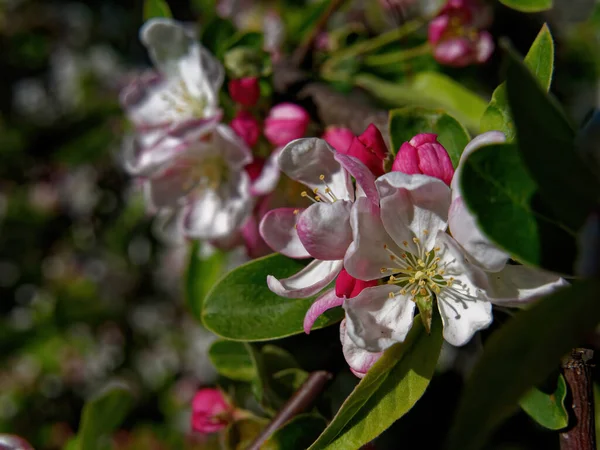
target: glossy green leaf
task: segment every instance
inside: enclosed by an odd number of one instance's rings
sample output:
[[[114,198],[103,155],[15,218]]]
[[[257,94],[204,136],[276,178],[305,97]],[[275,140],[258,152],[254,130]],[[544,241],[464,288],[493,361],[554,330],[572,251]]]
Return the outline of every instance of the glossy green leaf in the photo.
[[[165,0],[145,0],[144,5],[143,12],[144,20],[148,20],[152,18],[172,18],[172,14],[170,8],[168,4]]]
[[[418,107],[406,107],[406,108],[391,110],[389,114],[389,129],[392,146],[392,152],[395,155],[403,143],[420,133],[434,133],[438,135],[438,140],[448,152],[454,166],[456,167],[463,151],[470,139],[468,132],[458,121],[451,116],[441,111],[430,110]]]
[[[533,43],[524,59],[525,64],[528,68],[535,76],[543,88],[548,91],[550,87],[552,79],[554,63],[554,44],[552,36],[546,24],[544,24]],[[484,113],[481,120],[481,131],[484,132],[494,130],[503,131],[509,141],[515,138],[515,126],[509,108],[506,93],[506,83],[502,83],[494,91],[490,103]]]
[[[226,255],[224,252],[217,250],[211,255],[203,259],[200,255],[200,243],[195,241],[190,248],[190,255],[185,277],[186,299],[189,308],[196,319],[201,320],[202,305],[207,294],[212,287],[223,274],[226,263]]]
[[[113,384],[105,389],[96,397],[86,403],[83,410],[78,433],[77,440],[80,450],[91,450],[102,449],[102,442],[111,436],[110,435],[122,422],[134,404],[134,400],[131,390],[126,386],[122,384]]]
[[[567,389],[565,379],[560,373],[556,380],[556,384],[555,388],[552,392],[548,393],[536,387],[532,389],[520,399],[519,404],[524,411],[535,421],[546,428],[554,430],[558,430],[567,427],[569,421],[569,417],[564,404],[567,393]]]
[[[573,230],[578,230],[597,203],[597,196],[600,191],[600,184],[578,154],[574,144],[575,133],[557,102],[549,96],[512,50],[508,49],[509,66],[507,73],[507,95],[516,127],[518,147],[524,165],[539,188],[540,195],[561,221]]]
[[[305,267],[302,263],[278,254],[274,254],[252,261],[237,268],[225,276],[211,291],[205,300],[202,315],[205,326],[219,336],[232,340],[251,341],[271,340],[301,333],[304,315],[316,297],[301,299],[289,299],[280,297],[270,291],[266,282],[267,275],[272,275],[278,278],[287,278]],[[337,322],[343,317],[343,309],[335,308],[322,315],[317,321],[313,329],[322,328]]]
[[[499,424],[518,408],[518,401],[532,387],[540,383],[559,366],[561,357],[578,344],[585,333],[594,329],[600,321],[600,280],[587,280],[578,282],[543,299],[529,309],[521,312],[490,336],[486,343],[483,353],[472,371],[463,391],[448,439],[447,450],[475,450],[483,448],[487,439]]]
[[[544,11],[552,8],[553,0],[500,0],[504,5],[513,9],[523,12],[531,13],[535,12]]]
[[[475,216],[480,228],[488,237],[518,260],[561,273],[572,273],[577,248],[574,234],[559,224],[540,198],[535,183],[524,167],[515,144],[499,144],[485,147],[474,152],[465,160],[460,181],[464,201]]]
[[[309,450],[326,449],[357,449],[374,439],[393,423],[409,411],[424,393],[433,375],[442,344],[442,324],[439,315],[435,314],[432,323],[431,335],[427,334],[419,316],[415,317],[412,328],[404,342],[393,346],[387,350],[377,363],[372,367],[346,400],[329,425]]]
[[[355,77],[355,84],[367,90],[383,103],[392,107],[411,106],[419,106],[429,108],[440,108],[446,111],[471,130],[475,130],[479,128],[481,117],[487,107],[486,103],[481,97],[446,75],[435,72],[419,72],[411,80],[404,83],[397,83],[389,82],[367,74],[361,74]]]
[[[313,414],[302,414],[295,417],[275,432],[261,447],[262,450],[305,450],[310,446],[324,429],[326,425],[326,421],[323,417]]]
[[[244,344],[240,342],[223,340],[217,340],[210,347],[208,353],[209,358],[219,374],[234,380],[246,382],[250,382],[257,378],[257,372],[252,358]]]
[[[228,48],[228,44],[232,38],[236,33],[236,29],[231,21],[215,16],[200,30],[201,34],[200,39],[203,45],[214,54],[217,58],[221,59]]]

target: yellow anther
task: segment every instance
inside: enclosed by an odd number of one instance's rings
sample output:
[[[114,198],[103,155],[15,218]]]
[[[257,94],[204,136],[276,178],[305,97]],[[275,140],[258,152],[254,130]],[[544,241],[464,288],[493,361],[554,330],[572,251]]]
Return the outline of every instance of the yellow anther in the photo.
[[[306,191],[302,191],[301,193],[301,197],[308,197],[308,193]]]
[[[414,243],[418,244],[420,241],[417,237],[413,237],[413,239],[412,239]]]
[[[319,177],[319,178],[322,182],[325,178],[324,174],[321,174]]]
[[[423,234],[426,235],[430,234],[429,233],[429,232],[426,228],[424,231],[423,229]]]
[[[406,290],[404,289],[403,288],[400,292],[401,295],[406,295]]]
[[[423,296],[427,295],[427,290],[425,288],[421,288],[419,292],[421,296]]]
[[[417,289],[414,289],[410,291],[412,296],[416,295],[417,291]]]
[[[426,276],[425,272],[421,271],[417,271],[414,278],[417,280],[419,280],[425,277]]]
[[[403,245],[406,246],[408,246],[408,242],[407,241],[403,241]]]
[[[313,191],[314,194],[317,194],[318,192],[318,188],[314,188]]]
[[[417,262],[419,266],[424,267],[426,266],[423,260],[419,259]]]
[[[316,197],[315,195],[315,200],[319,202],[320,200],[321,202],[321,198],[318,194]]]
[[[386,243],[385,245],[384,243],[383,248],[387,250],[388,247]]]
[[[395,261],[396,259],[397,258],[393,255],[389,255],[390,260]]]
[[[433,250],[436,252],[440,251],[440,247],[435,247]]]
[[[388,295],[388,296],[390,299],[394,299],[395,296],[394,293],[390,292]]]
[[[406,253],[402,253],[401,256],[403,259],[406,259],[407,257]]]
[[[380,272],[383,273],[387,272],[389,270],[386,268],[380,268]]]
[[[293,212],[294,215],[297,215],[299,213],[299,209],[295,209]]]

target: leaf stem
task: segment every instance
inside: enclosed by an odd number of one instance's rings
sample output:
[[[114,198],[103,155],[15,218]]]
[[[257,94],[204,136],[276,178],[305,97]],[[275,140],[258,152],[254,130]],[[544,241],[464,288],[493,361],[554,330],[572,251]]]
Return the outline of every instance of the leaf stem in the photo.
[[[364,64],[370,67],[384,66],[397,63],[404,62],[411,59],[431,53],[431,49],[428,42],[422,44],[409,49],[383,54],[366,56],[364,60]]]
[[[322,391],[326,384],[332,377],[331,373],[324,371],[316,371],[311,373],[307,379],[294,394],[285,404],[269,424],[247,450],[258,450],[276,430],[295,416],[308,408]]]
[[[593,358],[593,351],[585,348],[574,348],[568,358],[563,359],[562,370],[570,392],[572,401],[572,425],[559,436],[561,450],[596,450],[595,424],[595,416],[593,396],[592,365],[589,361]]]

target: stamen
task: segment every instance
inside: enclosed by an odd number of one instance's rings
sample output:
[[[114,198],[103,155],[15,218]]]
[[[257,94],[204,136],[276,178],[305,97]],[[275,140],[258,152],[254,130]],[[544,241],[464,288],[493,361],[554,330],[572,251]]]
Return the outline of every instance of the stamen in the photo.
[[[310,196],[307,192],[308,191],[302,191],[301,193],[301,197],[307,198],[313,202],[313,203],[317,203],[318,201]]]

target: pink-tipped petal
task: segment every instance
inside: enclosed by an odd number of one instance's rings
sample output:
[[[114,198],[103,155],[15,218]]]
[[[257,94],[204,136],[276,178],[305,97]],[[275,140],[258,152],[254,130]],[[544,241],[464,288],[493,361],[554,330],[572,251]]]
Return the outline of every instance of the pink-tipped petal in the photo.
[[[352,156],[336,153],[335,158],[349,174],[355,178],[357,184],[368,199],[373,203],[377,205],[379,204],[379,198],[377,190],[375,186],[375,175],[359,160]]]
[[[340,325],[340,339],[342,343],[343,354],[353,374],[359,378],[363,378],[371,367],[375,364],[384,352],[369,352],[357,346],[348,335],[346,329],[346,322],[344,318]]]
[[[418,153],[416,148],[408,142],[404,142],[401,146],[396,156],[392,166],[392,171],[396,171],[408,174],[420,174],[419,161]]]
[[[341,153],[346,153],[352,142],[355,137],[353,133],[350,129],[341,127],[328,127],[322,137],[322,138],[336,150]]]
[[[260,223],[259,230],[261,235],[264,240],[273,250],[291,258],[308,258],[312,255],[308,253],[300,240],[295,226],[297,221],[298,215],[302,210],[293,208],[279,208],[267,212],[263,217]]]
[[[342,305],[344,299],[337,297],[334,289],[330,289],[318,298],[316,299],[307,312],[304,319],[303,328],[306,334],[309,334],[314,324],[318,317],[328,310]]]
[[[315,295],[335,279],[343,266],[343,261],[326,261],[314,260],[303,269],[294,275],[288,278],[279,280],[270,275],[267,278],[267,283],[271,291],[280,296],[288,298],[305,298]]]

